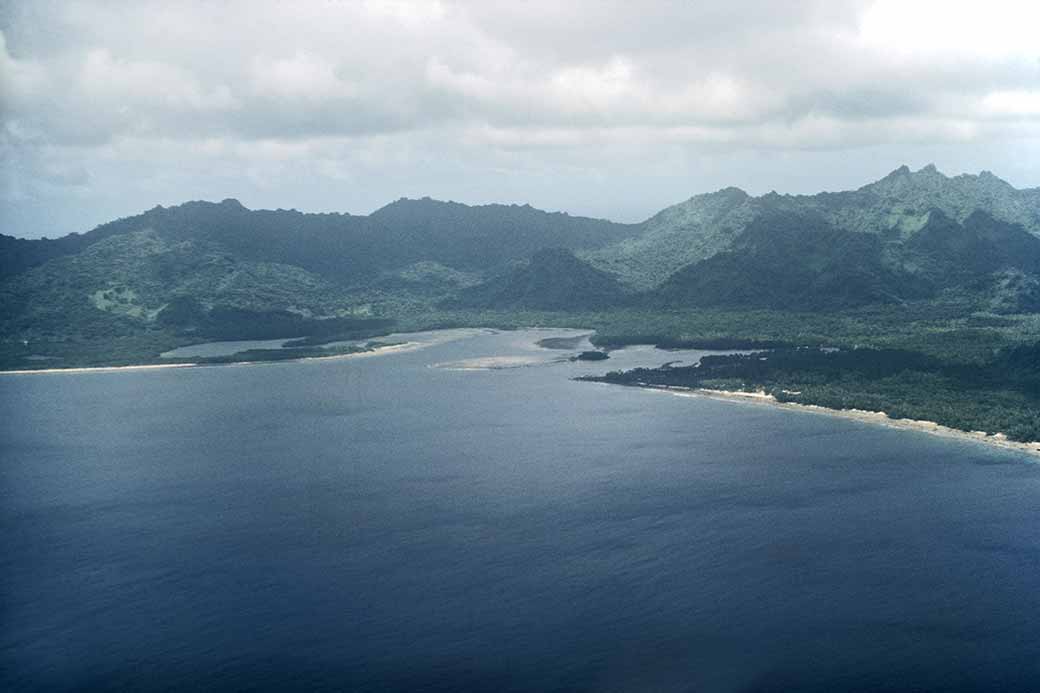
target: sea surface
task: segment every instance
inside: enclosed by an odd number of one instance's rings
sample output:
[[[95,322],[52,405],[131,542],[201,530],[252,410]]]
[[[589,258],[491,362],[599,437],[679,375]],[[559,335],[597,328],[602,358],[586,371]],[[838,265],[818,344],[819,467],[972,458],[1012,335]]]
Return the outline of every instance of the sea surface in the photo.
[[[539,349],[535,340],[581,332],[528,331],[412,335],[428,347],[364,358],[183,369],[0,377],[0,690],[719,691],[961,690],[1040,690],[1040,466],[1021,453],[811,413],[573,381],[574,375],[698,358],[698,353],[629,348],[600,363],[570,363],[572,351]]]

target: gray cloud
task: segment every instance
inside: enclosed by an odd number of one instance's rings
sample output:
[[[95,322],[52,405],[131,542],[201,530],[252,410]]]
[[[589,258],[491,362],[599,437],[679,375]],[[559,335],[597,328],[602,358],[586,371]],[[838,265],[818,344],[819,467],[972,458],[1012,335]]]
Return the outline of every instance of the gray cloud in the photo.
[[[1040,23],[1040,9],[1021,2],[960,3],[842,0],[800,2],[636,3],[607,0],[567,2],[231,2],[41,2],[0,5],[1,231],[25,235],[57,235],[160,203],[237,195],[250,205],[363,212],[401,195],[429,194],[475,202],[503,200],[632,220],[696,192],[737,183],[755,192],[776,188],[794,192],[857,185],[902,163],[935,162],[952,173],[989,168],[1021,185],[1040,185],[1040,54],[1032,29]]]

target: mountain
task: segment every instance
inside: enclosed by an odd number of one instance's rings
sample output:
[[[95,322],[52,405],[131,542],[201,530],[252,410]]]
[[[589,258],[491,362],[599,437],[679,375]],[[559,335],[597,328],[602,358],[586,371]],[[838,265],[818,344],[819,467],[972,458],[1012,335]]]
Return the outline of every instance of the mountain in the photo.
[[[83,252],[56,258],[0,284],[0,330],[4,335],[27,333],[46,338],[61,338],[72,333],[105,335],[108,330],[123,333],[156,320],[170,303],[186,297],[203,309],[283,310],[303,316],[332,315],[349,300],[344,288],[294,265],[237,260],[219,245],[195,240],[169,240],[152,229],[109,237],[88,246]]]
[[[47,239],[29,240],[0,234],[0,279],[17,274],[29,268],[37,266],[54,258],[77,253],[96,240],[100,239],[74,233],[59,239]]]
[[[401,199],[374,212],[368,219],[383,228],[380,241],[405,250],[395,262],[396,266],[430,260],[459,270],[481,272],[503,267],[511,261],[527,258],[539,250],[551,247],[577,250],[598,248],[638,233],[638,226],[621,224],[558,213],[547,213],[527,205],[489,205],[473,207],[453,202],[444,202],[424,198],[419,200]]]
[[[937,210],[930,213],[924,226],[906,241],[905,246],[908,255],[922,272],[938,284],[954,285],[973,278],[1002,270],[1014,270],[1034,274],[1040,273],[1040,238],[1029,233],[1020,225],[1001,221],[980,210],[973,211],[961,224]]]
[[[264,313],[280,325],[285,313],[318,319],[370,312],[373,305],[414,310],[476,284],[547,246],[590,250],[633,234],[632,226],[513,205],[470,206],[427,199],[399,200],[366,217],[343,214],[306,214],[293,210],[250,210],[231,198],[218,203],[195,201],[169,208],[157,207],[138,215],[104,224],[87,233],[54,240],[26,240],[0,236],[0,250],[10,250],[0,264],[0,335],[55,339],[77,335],[98,336],[152,326],[169,303],[180,307],[187,296],[198,305],[183,314],[243,310]]]
[[[614,277],[583,262],[567,249],[551,248],[536,252],[528,262],[488,282],[463,290],[454,305],[469,308],[552,310],[592,310],[618,306],[624,302],[625,296],[620,284]]]
[[[634,289],[647,289],[659,284],[680,268],[712,256],[728,247],[732,240],[756,218],[758,212],[756,200],[740,189],[731,187],[712,193],[695,196],[684,202],[661,211],[642,224],[640,234],[599,249],[583,253],[583,257],[598,268],[617,275],[622,282]]]
[[[976,211],[982,211],[997,220],[1020,225],[1032,235],[1040,236],[1040,189],[1018,190],[987,170],[976,175],[966,174],[949,177],[938,171],[934,165],[928,165],[915,173],[904,165],[880,180],[852,192],[824,193],[814,197],[836,225],[854,231],[881,233],[897,230],[906,237],[923,226],[924,216],[936,208],[958,222],[963,222]]]
[[[903,245],[902,260],[904,265],[933,285],[937,291],[980,297],[979,307],[996,313],[1026,313],[1040,311],[1040,238],[1029,233],[1020,225],[998,221],[982,211],[975,211],[959,224],[937,210],[931,213],[926,224]]]
[[[881,179],[852,191],[819,193],[815,195],[781,195],[773,193],[753,198],[735,187],[697,196],[660,212],[643,224],[639,234],[603,248],[587,251],[581,255],[596,267],[617,274],[626,285],[643,290],[662,285],[677,269],[726,251],[756,219],[786,214],[818,217],[840,230],[906,240],[923,228],[934,210],[959,223],[964,222],[978,210],[1001,222],[1018,225],[1029,234],[1040,237],[1040,188],[1019,190],[989,172],[948,178],[931,165],[914,172],[904,165]]]
[[[801,215],[790,213],[773,213],[760,216],[732,242],[727,250],[677,271],[659,287],[648,294],[648,304],[658,307],[703,306],[738,308],[766,308],[796,310],[831,310],[870,304],[896,303],[926,296],[928,292],[924,284],[908,273],[886,263],[882,239],[875,235],[847,231],[836,228],[820,215]]]
[[[346,214],[306,214],[293,210],[249,210],[232,198],[219,203],[195,201],[169,208],[157,207],[141,214],[102,225],[87,233],[54,240],[26,240],[0,236],[0,250],[6,250],[0,263],[0,279],[13,276],[53,258],[78,253],[94,243],[111,237],[150,229],[169,242],[194,241],[217,246],[243,261],[273,262],[297,266],[343,284],[365,282],[382,272],[429,260],[463,271],[485,271],[525,257],[544,247],[554,246],[575,249],[594,249],[636,233],[636,226],[537,210],[529,206],[505,205],[470,206],[427,199],[418,200],[401,199],[365,217]]]
[[[836,310],[866,305],[897,304],[922,300],[956,301],[973,308],[1000,313],[1030,312],[1037,309],[1037,281],[1040,277],[1040,238],[1027,232],[1022,226],[1001,221],[978,209],[960,223],[936,208],[924,214],[924,225],[907,239],[840,229],[822,213],[763,212],[720,253],[675,272],[664,283],[646,294],[647,304],[659,308],[697,307],[758,308],[807,311]]]

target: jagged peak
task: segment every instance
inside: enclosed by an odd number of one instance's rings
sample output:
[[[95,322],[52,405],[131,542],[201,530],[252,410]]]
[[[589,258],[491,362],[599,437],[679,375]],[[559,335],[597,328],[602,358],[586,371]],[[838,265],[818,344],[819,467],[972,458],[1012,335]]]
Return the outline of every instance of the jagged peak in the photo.
[[[966,182],[975,182],[993,189],[998,188],[1002,188],[1010,190],[1016,190],[1011,184],[988,170],[983,170],[976,174],[962,174],[955,177],[954,180]]]
[[[912,171],[908,165],[904,164],[895,169],[878,181],[876,182],[888,181],[902,179],[913,179],[923,177],[937,177],[947,178],[939,170],[934,163],[929,163],[916,171]]]
[[[906,164],[902,165],[880,179],[858,189],[866,191],[884,189],[894,190],[898,189],[913,188],[921,185],[934,186],[953,179],[943,174],[932,162],[913,172]]]

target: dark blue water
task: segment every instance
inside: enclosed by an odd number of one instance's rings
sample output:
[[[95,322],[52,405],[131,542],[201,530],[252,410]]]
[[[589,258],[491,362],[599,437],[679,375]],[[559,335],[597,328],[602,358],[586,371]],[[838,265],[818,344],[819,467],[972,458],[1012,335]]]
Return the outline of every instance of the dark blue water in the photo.
[[[523,333],[477,337],[378,358],[164,371],[0,377],[0,690],[602,690],[613,691],[968,690],[1040,688],[1040,466],[1014,453],[817,415],[569,381],[574,374],[675,357],[643,350],[600,364],[561,364],[493,371],[458,371],[427,366],[491,355],[526,354]]]

